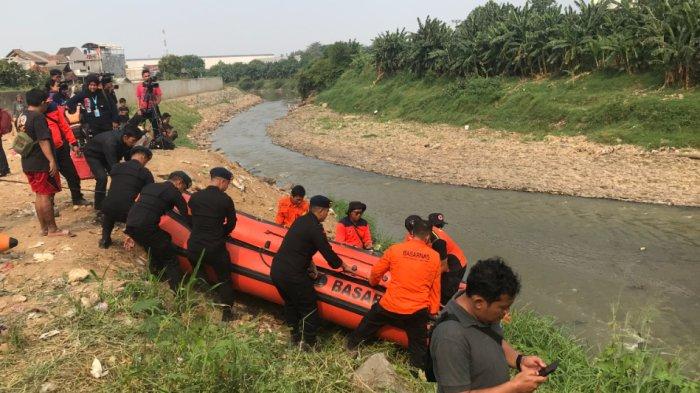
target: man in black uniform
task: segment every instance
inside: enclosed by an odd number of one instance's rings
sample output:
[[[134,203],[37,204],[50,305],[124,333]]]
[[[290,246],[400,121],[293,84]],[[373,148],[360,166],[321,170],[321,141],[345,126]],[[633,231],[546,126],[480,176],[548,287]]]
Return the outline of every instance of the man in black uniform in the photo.
[[[127,217],[125,233],[132,239],[149,252],[150,258],[149,267],[152,274],[159,274],[165,268],[165,275],[172,290],[177,291],[182,275],[177,264],[175,249],[171,242],[171,235],[159,228],[159,223],[162,216],[177,206],[179,213],[189,225],[191,221],[187,205],[181,194],[191,186],[192,180],[185,172],[175,171],[170,174],[167,181],[160,183],[149,184],[142,189],[139,198],[131,208]]]
[[[226,248],[226,241],[236,224],[236,213],[233,201],[225,192],[232,178],[232,173],[223,167],[217,167],[210,170],[211,181],[208,187],[193,194],[189,201],[189,205],[192,215],[192,229],[188,244],[188,259],[194,267],[201,260],[202,265],[209,265],[214,269],[218,281],[216,289],[224,306],[222,317],[222,321],[229,321],[234,319],[233,309],[234,295],[231,279],[231,266],[229,254]]]
[[[129,211],[136,197],[141,191],[144,186],[154,183],[154,179],[152,173],[145,167],[152,157],[152,152],[148,148],[141,146],[136,146],[131,151],[131,160],[116,164],[110,173],[111,179],[110,189],[102,204],[103,221],[102,222],[102,237],[98,244],[100,248],[107,249],[112,244],[111,235],[115,222],[125,222]]]
[[[123,159],[128,159],[129,151],[144,134],[138,128],[130,122],[123,131],[115,131],[103,133],[96,136],[90,140],[84,150],[84,155],[96,181],[95,189],[94,206],[95,210],[100,211],[102,202],[105,197],[108,179],[108,175],[111,171],[113,166]]]
[[[310,198],[310,212],[294,221],[284,238],[278,252],[273,259],[271,267],[271,279],[284,301],[284,312],[286,321],[291,330],[291,337],[293,345],[300,345],[306,349],[312,349],[316,342],[316,333],[320,323],[320,319],[317,309],[317,296],[314,286],[314,281],[319,275],[311,259],[318,250],[332,268],[339,268],[348,269],[346,265],[332,249],[327,239],[322,223],[327,217],[331,202],[327,197],[318,195]]]

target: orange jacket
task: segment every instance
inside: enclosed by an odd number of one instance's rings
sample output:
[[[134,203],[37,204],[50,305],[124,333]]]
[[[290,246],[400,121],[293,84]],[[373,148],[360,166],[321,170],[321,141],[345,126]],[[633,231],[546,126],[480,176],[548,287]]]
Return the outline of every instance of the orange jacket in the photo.
[[[63,137],[71,145],[77,143],[72,130],[65,116],[65,107],[59,106],[56,110],[46,113],[47,122],[52,135],[54,146],[57,149],[63,146]]]
[[[462,267],[466,267],[468,263],[467,259],[463,251],[453,239],[442,229],[433,226],[433,233],[437,239],[443,239],[446,243],[447,253],[455,256],[459,260]]]
[[[372,268],[368,282],[373,286],[378,285],[383,276],[388,271],[392,274],[384,295],[378,303],[388,311],[400,314],[411,314],[427,307],[431,314],[435,314],[439,311],[441,287],[441,263],[438,253],[419,239],[412,239],[402,243],[393,245],[386,250],[382,257]]]
[[[352,222],[347,216],[337,223],[335,235],[335,241],[362,249],[368,249],[372,248],[372,239],[369,226],[366,220],[360,219],[358,223],[354,224]]]
[[[309,211],[309,203],[307,200],[303,200],[299,205],[295,205],[292,200],[291,196],[285,196],[280,199],[278,203],[278,208],[275,220],[276,223],[282,225],[288,229],[296,219]]]

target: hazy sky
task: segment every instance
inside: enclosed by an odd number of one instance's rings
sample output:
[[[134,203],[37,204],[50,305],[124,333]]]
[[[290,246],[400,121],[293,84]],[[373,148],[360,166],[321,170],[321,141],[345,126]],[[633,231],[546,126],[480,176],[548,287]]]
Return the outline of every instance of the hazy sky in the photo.
[[[301,0],[289,1],[255,0],[218,1],[208,0],[157,0],[85,1],[35,0],[31,1],[3,1],[3,17],[0,26],[0,50],[3,57],[10,49],[43,50],[53,54],[62,46],[80,46],[86,42],[108,42],[123,45],[127,58],[156,57],[164,54],[162,28],[166,32],[168,51],[174,54],[218,55],[264,53],[282,54],[303,48],[315,41],[326,43],[353,38],[367,45],[379,32],[400,27],[415,30],[417,17],[423,18],[427,15],[448,21],[464,18],[469,11],[487,0],[373,0],[351,0],[341,1]],[[522,4],[525,0],[512,0],[513,4]]]

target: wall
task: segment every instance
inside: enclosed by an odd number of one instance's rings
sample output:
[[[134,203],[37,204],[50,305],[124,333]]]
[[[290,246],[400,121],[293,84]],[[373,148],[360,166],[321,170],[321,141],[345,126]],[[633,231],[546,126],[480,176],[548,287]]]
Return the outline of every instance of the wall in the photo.
[[[211,77],[207,78],[158,81],[163,94],[163,99],[167,99],[180,97],[204,92],[222,90],[223,88],[223,80],[219,77]],[[119,98],[125,97],[129,104],[136,104],[136,88],[139,83],[120,84],[117,94]]]
[[[181,80],[172,80],[160,81],[159,84],[163,93],[163,99],[175,98],[204,92],[222,90],[223,88],[223,80],[219,77],[204,78]],[[119,89],[116,91],[119,98],[124,97],[129,104],[136,104],[136,89],[137,83],[119,84]],[[18,93],[24,95],[27,91],[4,91],[0,93],[0,108],[11,109],[14,101]]]

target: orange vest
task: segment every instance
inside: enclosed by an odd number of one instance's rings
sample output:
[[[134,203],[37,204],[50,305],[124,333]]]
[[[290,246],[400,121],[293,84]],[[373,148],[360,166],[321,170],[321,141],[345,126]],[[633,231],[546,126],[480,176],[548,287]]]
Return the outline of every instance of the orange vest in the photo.
[[[368,282],[373,286],[378,285],[384,274],[388,271],[391,275],[385,294],[378,303],[387,311],[406,315],[427,308],[431,314],[436,314],[439,310],[440,305],[441,277],[441,262],[437,252],[420,240],[412,239],[402,243],[393,245],[386,250],[382,257],[372,268]]]
[[[296,219],[309,211],[309,203],[307,200],[303,200],[299,205],[295,205],[292,200],[291,196],[285,196],[280,199],[278,203],[278,208],[275,220],[276,223],[285,227],[289,228]]]
[[[335,241],[340,243],[349,245],[358,248],[363,249],[367,248],[368,249],[372,247],[372,240],[369,226],[366,220],[362,219],[357,223],[353,225],[352,221],[347,216],[337,223],[335,235]]]

